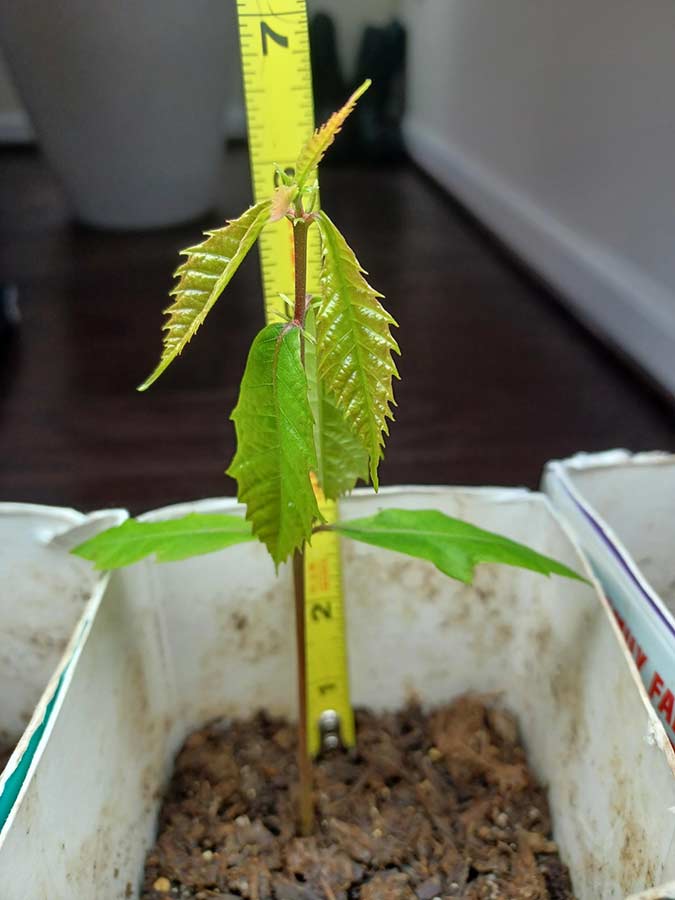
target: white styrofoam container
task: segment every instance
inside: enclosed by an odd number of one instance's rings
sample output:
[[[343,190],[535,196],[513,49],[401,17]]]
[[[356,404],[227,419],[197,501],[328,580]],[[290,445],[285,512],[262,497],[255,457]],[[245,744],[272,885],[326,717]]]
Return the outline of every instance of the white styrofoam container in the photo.
[[[399,707],[415,692],[427,705],[443,702],[464,691],[501,692],[506,705],[517,713],[533,767],[548,786],[556,839],[571,870],[578,900],[623,897],[675,878],[673,751],[648,701],[604,598],[592,586],[501,566],[481,565],[472,587],[449,580],[427,563],[360,544],[343,541],[344,580],[353,700],[377,708]],[[295,713],[291,575],[284,567],[277,578],[265,550],[256,542],[186,561],[162,565],[143,563],[114,575],[76,663],[66,674],[68,690],[57,698],[50,739],[0,849],[2,900],[110,900],[137,896],[145,854],[153,838],[161,791],[177,748],[190,730],[216,716],[245,715],[260,707],[291,716]],[[382,507],[435,508],[521,540],[582,571],[586,564],[543,496],[509,489],[391,488],[379,493],[357,492],[340,505],[345,519],[371,514]],[[149,514],[149,518],[166,518],[192,511],[241,511],[234,501],[225,499],[184,505]]]
[[[114,510],[87,515],[68,509],[16,503],[0,503],[0,693],[0,737],[4,745],[16,745],[0,777],[0,829],[5,824],[35,760],[41,755],[56,697],[62,688],[63,676],[74,649],[82,639],[85,622],[90,621],[101,598],[107,578],[95,573],[91,564],[70,554],[68,549],[99,530],[122,521],[127,513]]]
[[[609,599],[643,682],[671,741],[675,741],[675,456],[662,453],[642,453],[634,455],[622,450],[594,454],[579,454],[567,460],[549,462],[544,473],[543,488],[573,529]]]

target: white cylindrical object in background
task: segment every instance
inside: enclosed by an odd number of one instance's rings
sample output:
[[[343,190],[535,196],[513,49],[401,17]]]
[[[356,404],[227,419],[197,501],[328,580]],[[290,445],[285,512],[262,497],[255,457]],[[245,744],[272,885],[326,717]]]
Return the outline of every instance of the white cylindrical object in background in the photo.
[[[0,39],[19,91],[28,110],[45,153],[61,179],[77,219],[98,227],[134,229],[168,226],[200,216],[215,202],[223,165],[223,120],[227,94],[228,71],[239,67],[239,56],[231,53],[234,6],[213,0],[151,0],[107,2],[60,0],[50,3],[29,0],[23,3],[10,3],[0,6]]]

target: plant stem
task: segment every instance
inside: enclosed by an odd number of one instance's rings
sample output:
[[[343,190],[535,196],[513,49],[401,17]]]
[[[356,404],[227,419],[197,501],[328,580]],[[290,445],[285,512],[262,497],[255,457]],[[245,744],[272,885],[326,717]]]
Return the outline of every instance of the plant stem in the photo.
[[[314,813],[312,795],[312,764],[308,750],[307,719],[307,684],[306,661],[305,614],[304,543],[302,548],[294,553],[293,562],[297,671],[298,711],[298,731],[297,759],[299,782],[299,829],[303,837],[312,834]],[[307,265],[307,235],[309,224],[306,220],[295,220],[293,227],[294,245],[294,278],[295,284],[294,319],[302,328],[305,318]],[[301,355],[304,366],[304,342],[301,335]]]
[[[305,614],[304,546],[303,550],[295,551],[293,559],[297,672],[298,708],[298,729],[297,759],[299,782],[299,829],[302,836],[311,835],[313,828],[312,774],[312,764],[308,752],[307,729],[307,691],[306,668]]]
[[[307,263],[307,236],[309,223],[303,219],[295,222],[293,227],[294,243],[294,253],[295,263],[294,267],[295,285],[294,318],[302,327],[305,318]]]

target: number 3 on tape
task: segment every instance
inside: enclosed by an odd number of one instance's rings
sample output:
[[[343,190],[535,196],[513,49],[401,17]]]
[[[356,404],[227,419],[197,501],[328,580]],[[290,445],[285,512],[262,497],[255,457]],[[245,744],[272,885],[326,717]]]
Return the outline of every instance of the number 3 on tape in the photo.
[[[278,166],[292,174],[298,150],[314,128],[310,57],[305,0],[238,0],[237,5],[247,116],[249,149],[255,202],[267,198],[273,186],[274,167]],[[322,532],[314,536],[312,545],[306,552],[305,570],[306,598],[305,616],[308,706],[308,740],[310,753],[315,756],[323,746],[333,746],[338,737],[344,746],[354,745],[354,721],[349,694],[339,541],[335,533]],[[279,227],[262,231],[260,249],[266,319],[273,322],[283,311],[280,293],[291,297],[294,287],[292,233],[289,222]],[[319,286],[320,254],[317,229],[311,229],[308,253],[308,290],[316,294]],[[315,483],[320,510],[328,522],[336,521],[337,505],[325,499]]]

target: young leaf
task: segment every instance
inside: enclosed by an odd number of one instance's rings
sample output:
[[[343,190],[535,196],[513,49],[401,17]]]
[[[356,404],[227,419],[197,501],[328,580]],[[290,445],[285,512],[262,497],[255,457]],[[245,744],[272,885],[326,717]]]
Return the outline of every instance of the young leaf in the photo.
[[[277,222],[284,218],[289,212],[293,201],[297,192],[297,187],[293,185],[288,186],[283,184],[277,187],[272,196],[270,214],[270,222]]]
[[[358,479],[368,480],[368,456],[358,439],[354,436],[332,398],[318,379],[316,353],[316,324],[314,307],[310,306],[306,314],[305,327],[310,340],[305,346],[305,366],[309,388],[309,397],[315,423],[315,440],[317,451],[317,480],[326,498],[335,500],[353,489]]]
[[[316,457],[313,433],[313,420],[308,398],[307,380],[301,358],[300,328],[282,323],[267,325],[256,337],[252,345],[241,384],[238,403],[232,414],[237,436],[237,452],[227,472],[238,481],[238,499],[247,506],[247,517],[252,523],[254,533],[267,547],[277,566],[306,540],[310,540],[313,522],[320,517],[310,479],[310,470],[316,470]]]
[[[269,221],[271,200],[266,200],[248,209],[237,219],[231,221],[223,228],[206,232],[207,240],[180,252],[188,258],[173,274],[180,280],[170,294],[175,300],[164,312],[169,317],[164,326],[164,346],[159,364],[138,390],[146,390],[182,351],[193,336],[255,242],[265,224]]]
[[[568,567],[521,544],[434,510],[414,510],[388,509],[366,518],[338,522],[331,527],[352,539],[430,561],[443,573],[465,583],[471,583],[475,565],[484,562],[500,563],[527,569],[547,575],[554,574],[582,581],[586,580]]]
[[[321,211],[317,217],[322,243],[321,297],[317,314],[317,351],[319,376],[351,429],[369,455],[371,480],[377,490],[378,485],[377,466],[383,454],[384,436],[388,434],[387,418],[392,419],[390,405],[393,401],[392,378],[398,375],[391,352],[401,353],[389,329],[395,321],[377,299],[382,296],[370,286],[363,276],[364,271],[342,235],[326,215]]]
[[[305,185],[342,127],[345,121],[353,110],[358,100],[371,85],[371,79],[366,79],[349,98],[341,109],[332,114],[324,124],[312,134],[301,150],[295,168],[296,173],[295,179],[298,186],[301,190]]]
[[[130,518],[119,526],[108,529],[76,547],[72,552],[95,563],[96,569],[115,569],[130,565],[154,553],[158,562],[178,561],[196,555],[213,552],[235,544],[253,540],[250,524],[239,516],[220,514],[202,514],[192,513],[183,517],[160,522],[140,522]]]

